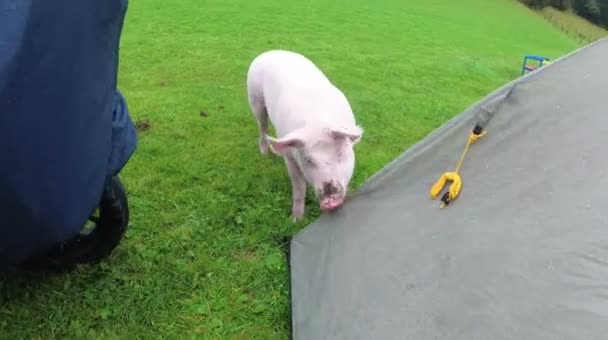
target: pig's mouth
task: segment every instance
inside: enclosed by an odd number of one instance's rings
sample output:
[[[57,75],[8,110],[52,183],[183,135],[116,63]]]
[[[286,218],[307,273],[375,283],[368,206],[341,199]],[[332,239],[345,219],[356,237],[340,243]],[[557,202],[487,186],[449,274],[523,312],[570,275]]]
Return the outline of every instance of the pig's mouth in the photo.
[[[327,212],[335,211],[343,205],[345,200],[344,197],[323,197],[320,201],[320,207],[322,211]]]
[[[333,181],[327,181],[323,183],[323,187],[317,191],[317,197],[319,197],[320,209],[325,212],[329,212],[334,211],[341,207],[344,203],[345,199],[344,191],[342,185],[338,184]]]

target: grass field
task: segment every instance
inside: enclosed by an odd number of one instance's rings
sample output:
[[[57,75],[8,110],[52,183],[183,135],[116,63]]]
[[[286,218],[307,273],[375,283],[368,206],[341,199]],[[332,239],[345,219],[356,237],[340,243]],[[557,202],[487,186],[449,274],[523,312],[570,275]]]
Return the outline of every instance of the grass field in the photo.
[[[257,148],[257,128],[246,102],[245,79],[248,64],[256,54],[271,48],[294,49],[311,57],[348,96],[366,133],[358,149],[354,188],[426,134],[495,88],[519,75],[523,55],[530,53],[558,57],[577,48],[577,42],[513,0],[366,1],[350,0],[285,2],[276,0],[173,0],[132,0],[123,32],[119,84],[128,101],[133,118],[149,128],[141,132],[138,150],[121,175],[130,193],[132,226],[124,242],[110,259],[98,267],[82,268],[72,274],[35,280],[22,277],[0,280],[0,337],[8,339],[119,339],[185,338],[208,339],[286,339],[289,332],[288,272],[281,247],[283,241],[319,215],[315,202],[308,205],[306,220],[294,225],[289,218],[291,190],[283,162],[275,157],[260,157]]]

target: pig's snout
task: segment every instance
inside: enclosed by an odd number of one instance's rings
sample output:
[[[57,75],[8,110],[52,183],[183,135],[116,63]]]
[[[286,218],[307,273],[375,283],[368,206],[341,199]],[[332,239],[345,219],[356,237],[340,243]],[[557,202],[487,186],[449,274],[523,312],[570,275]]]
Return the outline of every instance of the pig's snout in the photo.
[[[322,190],[319,190],[320,204],[321,210],[329,212],[335,210],[339,208],[343,205],[344,201],[344,188],[338,183],[330,181],[323,182]]]

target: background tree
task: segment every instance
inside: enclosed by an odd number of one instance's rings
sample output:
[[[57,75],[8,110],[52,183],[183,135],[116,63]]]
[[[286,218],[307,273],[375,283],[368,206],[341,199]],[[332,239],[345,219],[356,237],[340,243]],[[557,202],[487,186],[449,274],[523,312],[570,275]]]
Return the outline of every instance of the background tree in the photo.
[[[545,7],[550,6],[563,11],[572,11],[595,24],[608,28],[608,0],[519,0],[520,2],[533,9],[541,9]]]

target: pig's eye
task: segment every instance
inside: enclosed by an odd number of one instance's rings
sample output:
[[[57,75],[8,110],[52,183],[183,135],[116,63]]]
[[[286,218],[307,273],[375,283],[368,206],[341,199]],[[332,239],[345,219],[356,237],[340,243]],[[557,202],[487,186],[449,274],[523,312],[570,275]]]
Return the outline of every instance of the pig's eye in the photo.
[[[315,164],[313,160],[310,156],[305,156],[304,159],[307,165],[312,167],[312,166],[316,165]]]

